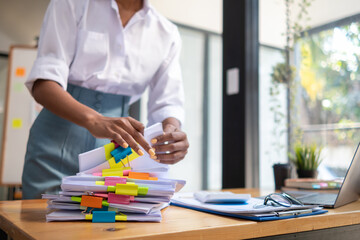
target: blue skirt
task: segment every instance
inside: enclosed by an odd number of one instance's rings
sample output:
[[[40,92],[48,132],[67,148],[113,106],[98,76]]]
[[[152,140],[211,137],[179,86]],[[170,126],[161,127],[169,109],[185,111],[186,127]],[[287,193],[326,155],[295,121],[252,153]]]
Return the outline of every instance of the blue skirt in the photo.
[[[40,113],[34,122],[30,130],[22,178],[22,183],[23,199],[30,199],[41,198],[41,193],[55,193],[59,191],[62,178],[65,176],[74,175],[79,171],[78,158],[78,154],[94,149],[110,142],[110,139],[98,139],[93,137],[88,130],[71,122],[61,118],[44,108]],[[106,116],[111,117],[123,117],[128,115],[128,109],[130,97],[121,95],[109,94],[96,91],[69,84],[67,90],[76,100]]]

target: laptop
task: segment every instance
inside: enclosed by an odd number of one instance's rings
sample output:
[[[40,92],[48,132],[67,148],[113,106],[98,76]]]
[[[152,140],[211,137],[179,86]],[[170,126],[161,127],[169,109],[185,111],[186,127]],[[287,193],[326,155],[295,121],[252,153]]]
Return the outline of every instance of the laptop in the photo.
[[[338,193],[318,193],[302,191],[284,191],[287,193],[301,201],[305,204],[312,204],[319,205],[323,206],[327,208],[336,208],[344,205],[351,202],[358,200],[360,195],[360,154],[359,150],[360,142],[357,147],[354,155],[346,174],[341,187]]]

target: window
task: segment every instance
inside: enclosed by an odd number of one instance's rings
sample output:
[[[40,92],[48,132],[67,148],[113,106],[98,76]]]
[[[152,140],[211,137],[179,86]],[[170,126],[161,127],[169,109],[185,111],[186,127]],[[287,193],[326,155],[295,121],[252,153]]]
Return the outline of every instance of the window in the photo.
[[[186,117],[183,129],[187,133],[190,144],[189,152],[184,160],[171,167],[169,174],[172,178],[186,180],[185,190],[192,191],[203,189],[221,189],[222,155],[222,52],[222,39],[220,35],[186,26],[178,25],[182,41],[182,49],[180,60],[184,85],[185,97],[185,105]],[[143,95],[141,102],[140,118],[143,123],[147,122],[146,110],[147,106],[147,94]]]
[[[300,127],[303,133],[303,138],[305,143],[312,143],[314,142],[323,147],[322,157],[323,161],[319,169],[319,177],[324,178],[343,177],[345,174],[360,139],[360,40],[359,36],[360,30],[360,22],[355,21],[342,25],[329,27],[325,27],[317,31],[310,32],[309,36],[302,39],[297,46],[297,68],[300,69],[299,74],[299,89],[298,96],[299,116],[298,118]]]

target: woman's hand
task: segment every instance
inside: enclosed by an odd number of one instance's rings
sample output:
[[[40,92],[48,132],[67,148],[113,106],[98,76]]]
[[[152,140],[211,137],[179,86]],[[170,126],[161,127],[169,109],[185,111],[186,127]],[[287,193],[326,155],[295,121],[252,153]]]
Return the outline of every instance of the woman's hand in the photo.
[[[138,144],[139,144],[154,158],[155,153],[143,136],[144,127],[141,123],[130,117],[121,117],[117,118],[105,117],[94,110],[76,100],[57,83],[51,80],[39,79],[34,84],[32,91],[34,97],[36,101],[55,114],[63,118],[88,129],[93,136],[99,138],[106,138],[115,140],[121,147],[128,147],[128,145],[136,152],[140,155],[144,155]]]
[[[105,117],[101,115],[95,116],[95,118],[88,122],[85,126],[94,137],[101,138],[105,138],[112,139],[121,146],[125,148],[129,146],[136,152],[141,156],[145,153],[140,149],[139,144],[153,157],[155,156],[155,151],[152,149],[143,136],[144,132],[144,125],[140,122],[130,117],[121,117],[117,118],[109,117]]]
[[[157,161],[162,163],[169,164],[174,164],[178,162],[184,158],[188,151],[189,144],[186,133],[182,132],[180,128],[180,124],[178,120],[174,118],[168,118],[163,121],[164,134],[152,139],[153,147],[155,149]]]

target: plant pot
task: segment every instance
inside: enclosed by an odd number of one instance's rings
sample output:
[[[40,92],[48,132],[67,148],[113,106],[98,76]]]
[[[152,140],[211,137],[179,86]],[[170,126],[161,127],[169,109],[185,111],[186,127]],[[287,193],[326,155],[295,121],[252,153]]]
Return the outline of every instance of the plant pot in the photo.
[[[309,170],[297,169],[298,178],[317,178],[318,172],[317,170]]]
[[[291,172],[292,168],[291,164],[283,164],[277,163],[279,164],[274,164],[273,167],[274,172],[275,188],[276,190],[280,190],[284,185],[284,183],[285,179],[290,178],[291,178]]]

